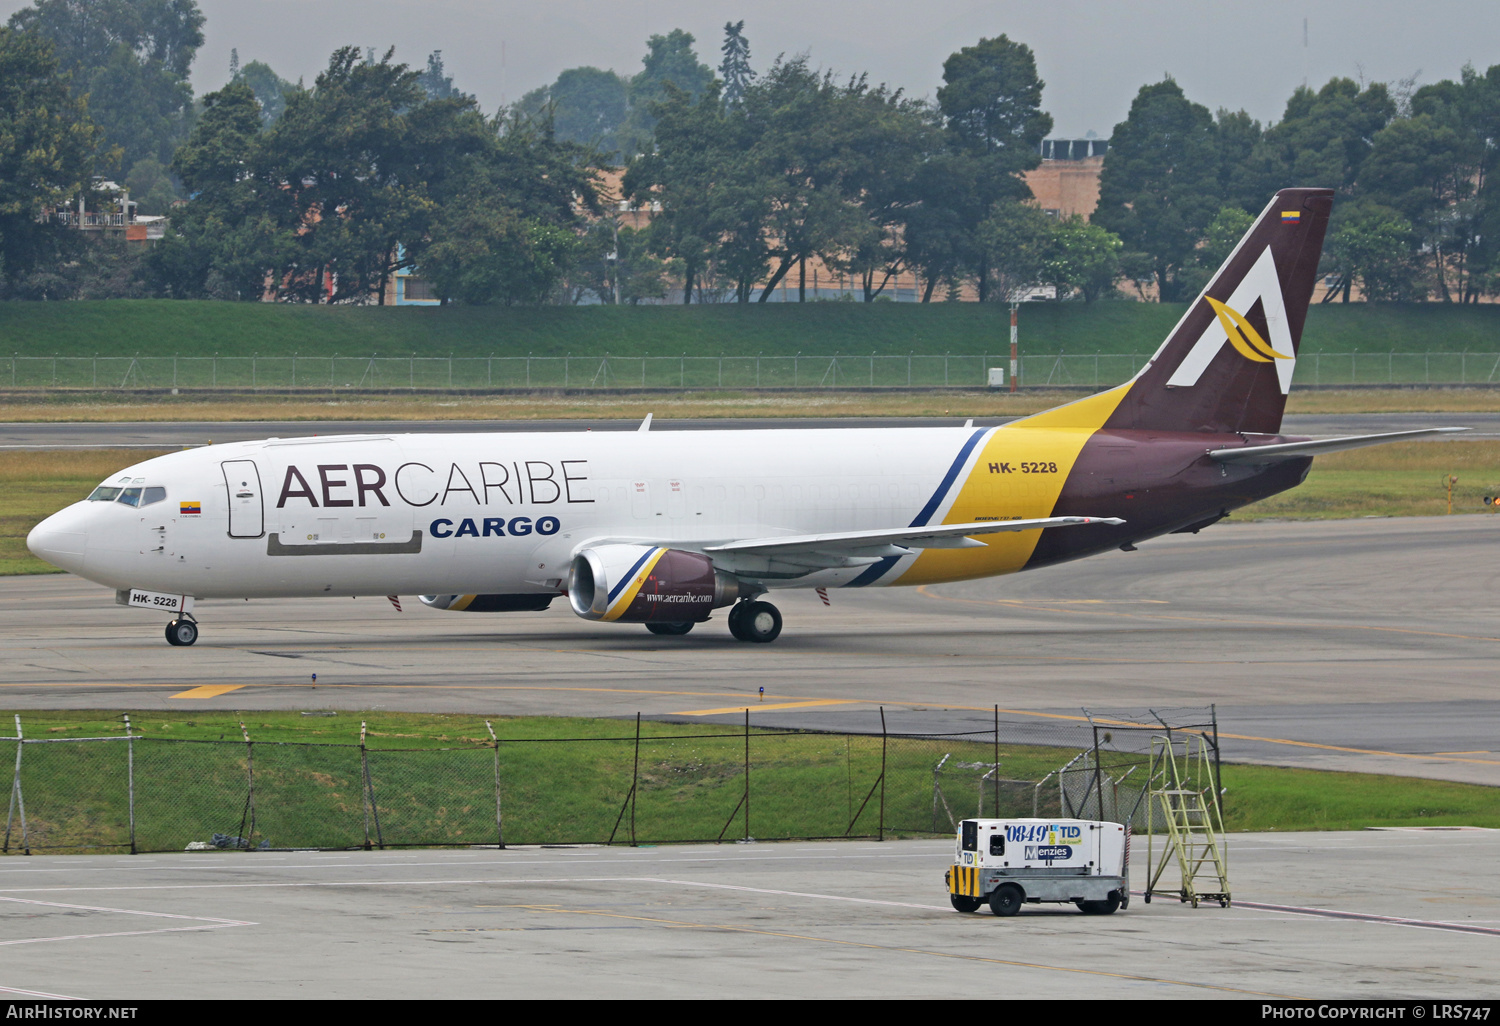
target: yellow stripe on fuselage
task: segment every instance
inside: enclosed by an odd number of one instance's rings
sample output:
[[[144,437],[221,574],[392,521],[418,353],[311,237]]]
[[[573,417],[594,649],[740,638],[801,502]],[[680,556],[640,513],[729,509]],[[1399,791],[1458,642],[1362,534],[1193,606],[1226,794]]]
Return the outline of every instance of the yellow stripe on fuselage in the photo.
[[[984,446],[942,522],[946,524],[976,522],[994,519],[1036,518],[1052,516],[1061,490],[1085,443],[1103,426],[1131,387],[1128,383],[1111,390],[996,429]],[[1040,537],[1041,530],[980,535],[985,549],[923,549],[902,575],[890,583],[903,586],[919,585],[999,575],[1018,571],[1027,564]],[[1029,472],[1024,466],[1056,467],[1056,471]],[[1009,466],[1010,472],[991,472],[990,465]]]
[[[604,621],[615,621],[628,609],[654,567],[666,553],[667,549],[659,547],[641,566],[630,583],[620,594],[618,598],[610,607],[603,617]]]

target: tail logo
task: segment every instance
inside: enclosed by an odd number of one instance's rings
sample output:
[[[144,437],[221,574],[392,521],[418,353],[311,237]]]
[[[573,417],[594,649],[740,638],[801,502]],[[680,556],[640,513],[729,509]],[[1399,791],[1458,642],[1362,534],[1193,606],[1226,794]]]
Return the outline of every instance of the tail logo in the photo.
[[[1267,343],[1241,313],[1210,297],[1204,297],[1215,312],[1221,326],[1227,335],[1228,340],[1240,354],[1250,360],[1258,362],[1269,362],[1273,359],[1292,359],[1291,355],[1276,350]]]
[[[1216,278],[1202,296],[1215,315],[1168,380],[1168,387],[1190,387],[1197,384],[1205,370],[1227,343],[1245,358],[1253,362],[1274,364],[1282,394],[1289,393],[1295,364],[1295,348],[1290,334],[1281,283],[1269,244],[1225,301],[1219,301],[1206,294],[1220,287],[1220,279]],[[1269,340],[1261,335],[1249,322],[1242,311],[1250,311],[1258,300],[1261,304]]]

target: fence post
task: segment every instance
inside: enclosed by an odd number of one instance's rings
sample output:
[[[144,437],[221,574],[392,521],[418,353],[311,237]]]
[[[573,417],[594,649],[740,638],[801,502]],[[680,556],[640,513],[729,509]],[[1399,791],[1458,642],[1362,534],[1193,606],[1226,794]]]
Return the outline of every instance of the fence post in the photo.
[[[636,798],[638,791],[638,778],[641,715],[638,710],[636,721],[635,744],[632,784],[630,795],[630,823],[631,847],[637,846],[636,831]]]
[[[751,838],[749,821],[750,817],[750,743],[749,720],[749,708],[745,708],[744,757],[745,784],[744,795],[744,839],[748,842]]]
[[[505,844],[503,838],[503,824],[501,802],[500,772],[498,756],[499,744],[498,739],[494,732],[490,721],[486,720],[485,724],[491,738],[494,749],[494,766],[497,844],[498,848],[505,849]]]
[[[1000,765],[999,742],[998,703],[994,708],[994,742],[993,746],[994,762],[994,797],[995,801],[994,816],[998,818],[1001,814],[1000,809],[1000,784],[999,771]]]
[[[23,734],[19,714],[15,714],[15,722],[17,747],[10,803],[3,846],[0,850],[8,853],[13,820],[19,803],[22,828],[22,844],[26,844],[26,829],[23,797],[21,791],[21,780],[20,775],[23,744]]]
[[[882,754],[880,784],[880,799],[877,841],[884,841],[884,819],[886,792],[887,750],[888,736],[884,708],[880,705],[880,713],[882,728]]]
[[[362,719],[360,731],[360,750],[362,777],[362,808],[364,824],[364,841],[363,848],[367,851],[371,850],[370,831],[370,796],[371,786],[366,745],[367,723]]]
[[[1098,725],[1091,722],[1095,763],[1095,776],[1094,787],[1098,809],[1098,815],[1096,819],[1103,820],[1105,816],[1104,799],[1102,788],[1102,774],[1099,730]]]
[[[242,821],[240,831],[240,836],[248,849],[250,842],[250,838],[255,828],[253,754],[253,744],[249,737],[247,729],[242,719],[240,723],[242,734],[247,747],[247,793],[245,809],[242,814]]]
[[[1222,770],[1217,723],[1216,703],[1211,703],[1210,707],[1214,749],[1215,793],[1215,801],[1219,806],[1220,819],[1222,823],[1224,790],[1222,786]]]
[[[127,741],[127,789],[128,815],[130,839],[130,854],[137,854],[134,800],[133,771],[133,737],[130,721],[128,714],[123,715]]]

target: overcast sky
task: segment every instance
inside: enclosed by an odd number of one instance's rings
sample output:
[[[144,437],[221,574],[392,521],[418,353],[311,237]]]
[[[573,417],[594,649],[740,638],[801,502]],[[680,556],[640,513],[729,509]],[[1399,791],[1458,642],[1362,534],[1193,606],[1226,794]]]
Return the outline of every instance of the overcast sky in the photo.
[[[862,71],[918,96],[930,96],[941,83],[941,63],[952,51],[1003,32],[1033,48],[1045,86],[1043,102],[1055,119],[1057,137],[1108,136],[1140,86],[1171,73],[1191,99],[1213,108],[1245,109],[1262,122],[1279,119],[1289,93],[1305,79],[1317,86],[1336,75],[1392,82],[1416,74],[1420,83],[1455,77],[1466,62],[1482,70],[1500,62],[1500,3],[1489,0],[936,0],[808,3],[800,0],[357,0],[197,0],[207,19],[206,40],[193,70],[193,85],[201,93],[227,81],[230,49],[237,46],[241,61],[264,60],[284,78],[312,80],[338,45],[397,46],[397,59],[421,67],[430,51],[439,48],[457,87],[477,95],[487,112],[575,66],[596,65],[630,75],[639,70],[647,36],[680,27],[696,35],[703,63],[718,67],[724,22],[744,19],[755,68],[763,68],[779,53],[808,52],[816,65],[843,73]],[[5,16],[27,4],[0,0]]]

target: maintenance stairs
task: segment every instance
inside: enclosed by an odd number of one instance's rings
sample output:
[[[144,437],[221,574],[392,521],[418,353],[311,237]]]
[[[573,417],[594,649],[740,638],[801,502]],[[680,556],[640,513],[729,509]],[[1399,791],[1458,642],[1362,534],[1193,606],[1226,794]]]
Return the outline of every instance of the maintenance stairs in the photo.
[[[1200,901],[1217,901],[1221,907],[1229,907],[1231,899],[1226,850],[1220,839],[1223,829],[1219,787],[1210,745],[1203,736],[1191,733],[1153,737],[1152,742],[1150,787],[1147,816],[1148,844],[1147,885],[1143,899],[1149,904],[1154,894],[1176,894],[1180,901],[1198,907]],[[1157,820],[1165,828],[1166,840],[1158,859],[1156,853]],[[1162,880],[1167,869],[1176,866],[1178,881],[1176,889]]]

